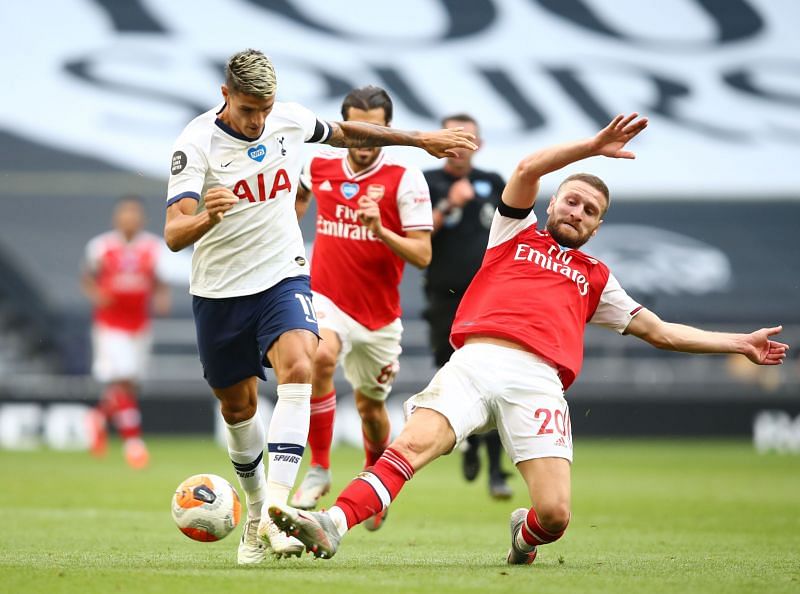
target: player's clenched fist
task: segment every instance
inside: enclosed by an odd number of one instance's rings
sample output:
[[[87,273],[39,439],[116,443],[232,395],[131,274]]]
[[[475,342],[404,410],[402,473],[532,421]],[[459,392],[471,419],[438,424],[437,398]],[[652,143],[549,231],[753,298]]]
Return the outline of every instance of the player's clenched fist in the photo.
[[[238,203],[238,198],[230,189],[223,187],[214,187],[207,191],[204,198],[205,206],[211,220],[214,224],[218,224],[222,219],[225,212],[231,209],[234,205]]]
[[[475,195],[474,189],[469,179],[467,178],[461,178],[453,183],[450,188],[448,194],[448,201],[452,207],[461,208],[467,203],[474,199]]]
[[[382,227],[380,210],[377,202],[366,196],[361,196],[358,201],[357,215],[360,222],[376,235],[379,235]]]

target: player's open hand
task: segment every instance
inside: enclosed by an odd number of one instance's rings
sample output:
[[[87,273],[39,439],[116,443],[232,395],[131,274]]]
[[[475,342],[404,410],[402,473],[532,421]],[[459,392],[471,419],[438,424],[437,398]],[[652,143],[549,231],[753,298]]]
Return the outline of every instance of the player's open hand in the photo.
[[[380,237],[382,226],[380,209],[377,202],[366,196],[361,196],[358,201],[358,208],[356,213],[360,222],[377,236]]]
[[[789,348],[789,345],[769,339],[780,332],[783,326],[768,328],[763,328],[746,336],[747,347],[744,353],[747,358],[754,363],[762,365],[777,365],[782,363],[786,357],[786,353]]]
[[[204,198],[205,207],[211,221],[215,225],[222,221],[224,213],[231,209],[238,203],[239,199],[230,189],[223,187],[214,187],[207,191]]]
[[[639,114],[635,112],[627,116],[618,115],[601,131],[593,138],[594,154],[615,158],[635,159],[635,153],[623,150],[627,143],[647,127],[648,123],[648,118],[639,118]]]
[[[463,149],[474,151],[479,148],[475,141],[475,135],[464,131],[463,126],[431,132],[421,133],[421,148],[425,149],[429,154],[438,158],[448,157],[446,156],[459,157],[458,152],[454,149]]]

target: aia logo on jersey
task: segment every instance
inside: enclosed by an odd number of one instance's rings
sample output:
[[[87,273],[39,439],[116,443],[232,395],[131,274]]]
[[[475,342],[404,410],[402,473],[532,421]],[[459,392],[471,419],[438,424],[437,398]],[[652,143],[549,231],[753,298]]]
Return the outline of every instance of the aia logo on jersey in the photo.
[[[267,192],[268,183],[263,173],[259,173],[256,178],[255,188],[251,187],[247,180],[240,180],[236,182],[232,191],[241,201],[245,199],[252,203],[265,201],[275,199],[279,192],[290,192],[293,186],[285,169],[278,169],[275,173],[269,192]]]
[[[385,186],[380,184],[369,184],[366,189],[366,196],[376,202],[380,201],[384,197],[385,191]]]
[[[356,196],[359,190],[359,184],[352,182],[343,182],[340,187],[341,192],[345,199],[349,200]]]
[[[249,157],[255,161],[260,162],[265,158],[266,154],[266,147],[262,144],[257,145],[257,146],[249,148],[247,152]]]

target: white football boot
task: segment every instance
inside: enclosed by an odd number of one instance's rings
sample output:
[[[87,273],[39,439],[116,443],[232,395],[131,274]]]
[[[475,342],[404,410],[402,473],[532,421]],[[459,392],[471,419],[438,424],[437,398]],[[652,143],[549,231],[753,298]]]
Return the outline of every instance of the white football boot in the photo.
[[[330,470],[317,466],[311,466],[307,472],[301,484],[291,498],[290,505],[298,509],[314,509],[320,498],[329,492],[331,487],[331,475]]]
[[[332,519],[327,512],[314,512],[294,509],[287,506],[279,507],[274,505],[269,507],[269,516],[283,532],[296,538],[305,545],[306,550],[313,553],[318,558],[328,559],[334,556],[338,548],[341,536]]]
[[[512,512],[510,520],[511,542],[511,547],[507,555],[507,564],[525,564],[529,565],[533,563],[537,555],[537,547],[533,546],[525,550],[521,550],[517,543],[517,535],[522,528],[527,516],[528,510],[525,508],[518,508]]]
[[[267,515],[259,523],[257,531],[258,536],[262,541],[266,548],[271,551],[278,558],[287,557],[300,557],[305,549],[304,545],[296,538],[285,535]]]
[[[238,549],[237,561],[239,565],[249,565],[261,563],[265,559],[269,549],[258,535],[259,518],[255,518],[246,520]]]

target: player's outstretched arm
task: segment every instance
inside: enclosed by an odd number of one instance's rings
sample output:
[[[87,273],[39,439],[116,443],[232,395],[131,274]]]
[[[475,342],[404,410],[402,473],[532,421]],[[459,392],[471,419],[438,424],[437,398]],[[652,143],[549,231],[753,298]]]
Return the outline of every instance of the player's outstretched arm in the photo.
[[[722,354],[720,353],[742,354],[754,363],[762,365],[778,365],[784,361],[789,345],[770,339],[782,330],[781,326],[765,328],[746,334],[705,331],[691,326],[665,322],[648,310],[643,310],[633,318],[626,331],[660,349],[690,353]]]
[[[228,188],[218,187],[208,190],[204,196],[205,210],[195,214],[198,202],[192,198],[185,198],[167,207],[164,234],[165,241],[170,250],[177,252],[196,242],[212,228],[222,221],[224,212],[228,211],[238,202],[238,198]]]
[[[618,115],[592,138],[555,145],[535,152],[522,159],[515,169],[503,193],[502,199],[505,204],[514,208],[528,209],[533,205],[538,191],[541,177],[575,162],[594,156],[603,156],[614,158],[635,159],[634,153],[623,149],[626,144],[648,126],[648,118],[639,118],[639,114],[633,113],[627,116]]]
[[[454,128],[428,132],[405,131],[363,122],[347,121],[331,122],[332,134],[326,143],[332,146],[352,148],[359,147],[372,147],[396,145],[417,147],[425,150],[433,156],[440,158],[451,156],[458,157],[454,149],[478,150],[474,135],[465,131],[461,128]]]

